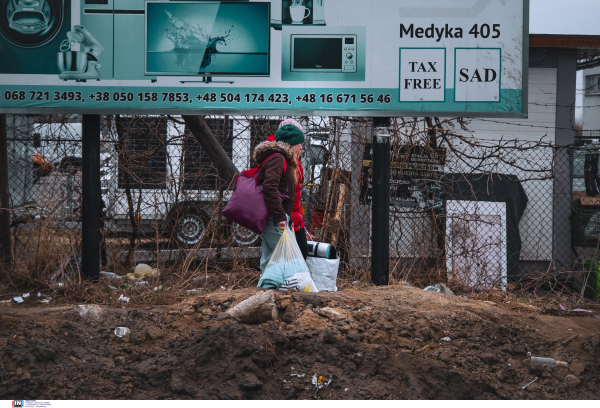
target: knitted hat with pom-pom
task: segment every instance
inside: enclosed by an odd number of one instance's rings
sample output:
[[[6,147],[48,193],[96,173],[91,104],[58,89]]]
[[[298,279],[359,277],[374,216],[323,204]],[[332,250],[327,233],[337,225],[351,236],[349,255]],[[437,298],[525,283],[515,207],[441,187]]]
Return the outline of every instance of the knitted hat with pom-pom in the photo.
[[[301,144],[305,141],[305,137],[303,131],[297,126],[293,124],[286,124],[278,129],[275,135],[276,141],[280,142],[284,142],[292,146],[299,144]]]

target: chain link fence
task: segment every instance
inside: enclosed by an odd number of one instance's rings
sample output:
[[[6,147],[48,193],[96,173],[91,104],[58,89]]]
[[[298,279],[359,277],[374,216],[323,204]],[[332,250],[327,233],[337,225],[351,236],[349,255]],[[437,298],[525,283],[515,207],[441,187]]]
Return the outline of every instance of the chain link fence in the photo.
[[[577,147],[558,147],[543,141],[519,141],[477,137],[466,120],[394,119],[391,139],[390,244],[390,279],[422,286],[449,281],[456,287],[479,290],[525,287],[561,290],[566,285],[583,293],[590,261],[599,258],[600,210],[598,163],[599,146],[592,141]],[[230,196],[229,181],[224,181],[180,116],[104,116],[101,140],[102,235],[101,248],[102,270],[128,273],[138,263],[152,264],[165,274],[184,281],[210,273],[237,274],[237,285],[255,285],[259,278],[260,237],[224,219],[220,212]],[[72,255],[81,252],[81,117],[57,115],[53,116],[9,116],[8,141],[11,230],[14,269],[11,276],[44,279]],[[350,280],[368,280],[371,250],[371,123],[365,118],[301,117],[307,135],[301,160],[305,173],[302,204],[306,219],[306,228],[316,241],[333,243],[341,259],[340,277]],[[251,151],[276,130],[282,117],[208,117],[204,120],[239,171],[255,166]]]

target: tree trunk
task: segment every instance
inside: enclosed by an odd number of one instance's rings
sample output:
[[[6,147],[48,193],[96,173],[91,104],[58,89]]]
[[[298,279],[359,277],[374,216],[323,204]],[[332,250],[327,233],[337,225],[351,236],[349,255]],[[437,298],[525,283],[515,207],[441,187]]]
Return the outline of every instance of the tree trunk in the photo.
[[[183,115],[182,117],[187,127],[192,133],[200,145],[203,151],[216,169],[220,179],[218,184],[224,184],[229,185],[233,179],[239,172],[215,136],[202,116],[197,116]]]

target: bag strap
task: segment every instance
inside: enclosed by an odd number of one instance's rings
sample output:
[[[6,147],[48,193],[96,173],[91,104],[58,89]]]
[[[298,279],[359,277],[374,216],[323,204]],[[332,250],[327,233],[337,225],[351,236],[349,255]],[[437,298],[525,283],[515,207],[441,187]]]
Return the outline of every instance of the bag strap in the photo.
[[[272,159],[277,156],[279,156],[283,159],[284,163],[284,168],[283,173],[285,173],[287,169],[287,161],[286,161],[284,156],[280,153],[274,153],[266,158],[259,166],[257,171],[253,178],[255,178],[257,181],[259,176],[263,169],[263,165],[265,164]]]
[[[287,169],[287,162],[284,156],[280,153],[274,153],[269,156],[258,166],[252,169],[244,171],[235,176],[233,182],[232,186],[232,190],[235,191],[239,177],[242,175],[253,178],[257,181],[260,174],[263,168],[263,165],[270,161],[273,157],[278,156],[282,156],[284,165],[283,173],[285,173]],[[253,174],[251,177],[252,171],[254,170]]]
[[[285,173],[287,169],[287,162],[284,157],[283,154],[279,153],[273,153],[273,154],[269,156],[259,165],[259,169],[257,172],[261,170],[262,166],[272,159],[273,157],[278,156],[282,157],[284,161],[284,168],[283,173]]]

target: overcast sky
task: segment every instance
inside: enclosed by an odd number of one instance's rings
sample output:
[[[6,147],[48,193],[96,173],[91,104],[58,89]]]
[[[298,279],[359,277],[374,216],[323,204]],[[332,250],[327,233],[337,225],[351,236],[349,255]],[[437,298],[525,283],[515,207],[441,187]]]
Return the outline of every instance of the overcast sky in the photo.
[[[530,0],[530,33],[543,34],[575,34],[600,35],[600,0]]]
[[[530,0],[530,33],[542,34],[600,35],[600,0]],[[576,110],[576,120],[581,120],[583,111],[581,107],[583,100],[583,92],[578,90],[583,89],[583,80],[582,71],[578,72]]]

